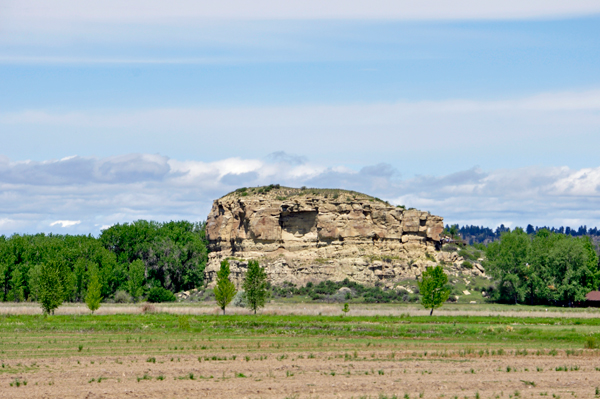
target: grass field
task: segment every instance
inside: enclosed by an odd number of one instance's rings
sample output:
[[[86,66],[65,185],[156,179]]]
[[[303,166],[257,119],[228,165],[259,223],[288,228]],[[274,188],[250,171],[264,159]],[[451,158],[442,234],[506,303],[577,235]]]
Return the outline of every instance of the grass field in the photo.
[[[528,317],[529,314],[541,314],[540,309],[519,311],[496,308],[496,316],[478,315],[493,310],[489,308],[471,310],[476,314],[427,316],[411,315],[411,306],[402,314],[389,316],[387,307],[369,309],[380,314],[365,316],[267,314],[225,316],[184,314],[173,305],[175,312],[93,315],[66,314],[47,317],[27,314],[5,314],[0,316],[0,398],[39,397],[104,397],[191,398],[196,397],[239,398],[393,398],[444,398],[600,397],[600,349],[600,316],[593,310],[560,313],[561,309],[549,309],[547,317]]]

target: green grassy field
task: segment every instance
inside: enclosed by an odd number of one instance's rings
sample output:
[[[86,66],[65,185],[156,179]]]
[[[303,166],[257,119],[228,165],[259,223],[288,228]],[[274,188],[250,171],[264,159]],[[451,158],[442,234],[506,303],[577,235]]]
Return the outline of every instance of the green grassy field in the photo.
[[[85,350],[100,354],[111,351],[116,345],[126,354],[143,353],[177,353],[182,350],[209,348],[211,340],[230,341],[233,346],[264,340],[290,346],[297,345],[299,350],[317,349],[327,341],[327,350],[335,350],[337,342],[341,350],[358,345],[362,347],[369,342],[396,342],[407,348],[419,348],[432,351],[442,347],[453,350],[501,348],[505,350],[519,350],[525,348],[532,350],[579,350],[600,344],[600,318],[558,318],[466,316],[375,316],[371,317],[244,315],[218,316],[183,316],[163,313],[131,315],[36,316],[28,315],[0,315],[0,358],[23,356],[69,356]]]

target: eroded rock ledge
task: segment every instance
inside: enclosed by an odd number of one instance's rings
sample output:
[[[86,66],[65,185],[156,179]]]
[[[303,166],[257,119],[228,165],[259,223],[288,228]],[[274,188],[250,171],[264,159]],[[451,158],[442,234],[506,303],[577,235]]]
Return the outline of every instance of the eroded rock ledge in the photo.
[[[405,210],[364,194],[343,190],[272,188],[241,189],[215,200],[207,221],[207,234],[211,251],[206,271],[207,282],[212,286],[221,261],[226,258],[230,259],[232,281],[240,285],[250,259],[258,259],[266,269],[272,284],[280,284],[287,281],[300,285],[327,280],[340,281],[346,278],[364,284],[382,283],[391,286],[395,282],[420,275],[426,266],[436,264],[440,235],[443,230],[443,218],[415,209]]]

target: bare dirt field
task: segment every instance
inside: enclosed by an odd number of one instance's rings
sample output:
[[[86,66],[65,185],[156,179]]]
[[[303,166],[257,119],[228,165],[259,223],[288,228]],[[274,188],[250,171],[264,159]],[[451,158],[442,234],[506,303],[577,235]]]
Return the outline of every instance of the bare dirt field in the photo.
[[[45,317],[35,314],[36,307],[29,305],[4,305],[0,320],[0,398],[297,398],[451,398],[516,398],[532,397],[573,398],[600,398],[600,321],[596,310],[525,309],[484,307],[445,309],[446,315],[420,316],[418,307],[404,307],[402,314],[392,306],[354,306],[353,311],[369,313],[365,316],[326,315],[324,310],[339,312],[336,305],[307,306],[306,314],[300,316],[302,304],[279,304],[279,311],[269,306],[262,315],[213,316],[209,306],[158,306],[152,311],[142,312],[141,305],[103,306],[104,315],[88,315],[81,306],[67,305],[60,308],[62,315]]]
[[[436,345],[434,351],[390,349],[395,344],[388,341],[382,344],[375,342],[367,347],[363,344],[339,343],[334,351],[325,350],[309,352],[277,348],[275,343],[264,341],[237,343],[212,341],[211,349],[183,349],[182,353],[152,356],[119,354],[128,352],[122,347],[106,348],[107,356],[97,355],[50,356],[47,352],[43,358],[18,357],[3,361],[0,376],[0,398],[195,398],[200,397],[223,398],[380,398],[388,397],[409,398],[508,398],[549,396],[556,398],[593,398],[600,383],[600,354],[596,351],[578,351],[568,355],[563,350],[553,354],[530,351],[526,354],[507,351],[501,355],[483,350],[462,349]],[[255,350],[236,350],[255,345]]]

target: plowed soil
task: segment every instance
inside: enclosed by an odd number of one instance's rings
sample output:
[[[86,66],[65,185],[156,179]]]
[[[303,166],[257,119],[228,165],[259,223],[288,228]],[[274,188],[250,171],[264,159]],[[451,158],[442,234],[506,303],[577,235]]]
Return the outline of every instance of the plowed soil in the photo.
[[[600,383],[600,357],[598,351],[581,351],[573,356],[560,351],[554,356],[547,354],[534,355],[531,351],[526,355],[508,352],[502,355],[449,352],[430,353],[409,351],[366,350],[339,352],[252,351],[235,353],[205,350],[189,351],[184,353],[153,356],[137,355],[86,356],[30,358],[12,358],[4,360],[0,372],[0,398],[225,398],[334,398],[387,397],[460,398],[512,398],[536,396],[593,398]]]

